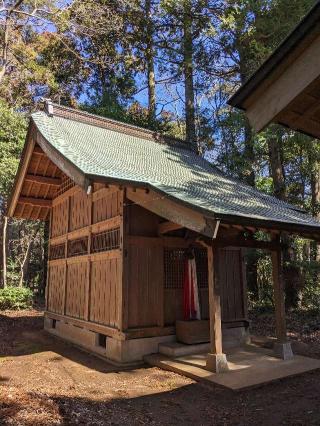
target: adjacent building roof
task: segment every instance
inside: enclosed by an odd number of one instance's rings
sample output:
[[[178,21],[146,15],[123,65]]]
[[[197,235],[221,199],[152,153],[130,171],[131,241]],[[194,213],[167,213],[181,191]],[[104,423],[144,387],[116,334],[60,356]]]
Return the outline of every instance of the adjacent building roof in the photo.
[[[31,123],[41,136],[41,148],[45,150],[51,159],[68,175],[69,165],[83,178],[82,183],[96,181],[102,181],[126,185],[147,187],[168,198],[202,212],[209,217],[218,218],[223,220],[249,224],[255,222],[268,227],[275,225],[287,229],[291,227],[293,231],[306,230],[320,232],[320,223],[298,208],[256,190],[240,181],[227,176],[216,167],[194,152],[182,141],[166,138],[149,131],[60,106],[50,105],[49,111],[40,111],[32,114]]]
[[[242,109],[246,109],[245,102],[255,89],[260,86],[265,79],[269,78],[271,73],[275,71],[279,67],[281,63],[288,61],[289,54],[299,47],[307,37],[311,39],[319,35],[320,5],[320,1],[317,1],[316,3],[310,11],[279,46],[241,87],[237,91],[229,100],[228,103],[233,106]]]
[[[320,139],[320,108],[319,104],[320,98],[320,0],[315,5],[294,30],[239,90],[234,95],[229,101],[230,105],[245,110],[251,125],[256,131],[260,131],[271,122],[277,123]]]

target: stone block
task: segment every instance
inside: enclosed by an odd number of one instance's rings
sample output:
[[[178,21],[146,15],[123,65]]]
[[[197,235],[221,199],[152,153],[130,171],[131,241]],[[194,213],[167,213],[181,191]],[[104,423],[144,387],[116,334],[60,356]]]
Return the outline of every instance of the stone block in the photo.
[[[292,349],[291,344],[290,342],[275,342],[274,346],[274,350],[275,356],[284,360],[288,360],[293,359],[294,356],[293,353]]]
[[[207,355],[206,368],[206,369],[213,372],[218,374],[221,373],[225,372],[229,370],[229,365],[228,367],[227,359],[225,354],[214,354],[210,353]]]

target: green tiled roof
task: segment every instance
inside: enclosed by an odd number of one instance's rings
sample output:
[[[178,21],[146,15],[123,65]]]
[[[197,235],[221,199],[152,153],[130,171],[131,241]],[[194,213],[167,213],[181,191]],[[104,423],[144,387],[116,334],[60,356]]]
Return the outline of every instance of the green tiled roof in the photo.
[[[146,185],[194,208],[201,209],[205,214],[219,218],[230,216],[296,225],[320,228],[320,223],[296,207],[260,192],[224,174],[210,163],[194,153],[182,144],[167,144],[117,131],[58,116],[51,116],[44,112],[36,112],[31,117],[44,139],[86,175],[99,177]]]

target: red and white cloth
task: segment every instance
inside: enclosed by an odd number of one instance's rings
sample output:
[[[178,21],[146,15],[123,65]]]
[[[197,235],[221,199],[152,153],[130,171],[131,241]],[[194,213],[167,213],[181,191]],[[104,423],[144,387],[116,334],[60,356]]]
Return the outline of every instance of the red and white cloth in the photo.
[[[201,318],[199,299],[198,287],[196,269],[196,264],[195,259],[190,259],[186,258],[184,262],[184,293],[183,291],[184,299],[184,320],[200,320]]]

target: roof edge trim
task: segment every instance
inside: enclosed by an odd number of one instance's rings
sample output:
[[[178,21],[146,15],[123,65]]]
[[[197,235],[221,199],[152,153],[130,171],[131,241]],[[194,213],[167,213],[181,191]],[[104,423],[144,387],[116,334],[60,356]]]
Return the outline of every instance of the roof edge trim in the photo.
[[[181,144],[185,148],[191,150],[192,149],[186,140],[170,136],[154,131],[137,126],[87,112],[82,110],[56,104],[49,100],[45,100],[45,112],[50,116],[57,116],[86,124],[108,129],[153,141],[155,142],[173,145]]]
[[[16,173],[15,178],[10,196],[8,200],[6,211],[6,216],[13,217],[18,201],[21,191],[23,183],[24,178],[27,172],[35,144],[35,142],[31,135],[34,130],[35,124],[30,121],[27,132],[26,139],[22,152],[17,172]]]
[[[105,177],[93,175],[86,175],[91,180],[103,182],[114,183],[131,186],[149,189],[154,191],[179,204],[198,212],[202,214],[207,218],[215,220],[219,219],[223,222],[233,224],[239,223],[245,226],[252,226],[255,224],[257,228],[276,229],[299,234],[318,234],[320,229],[314,226],[302,224],[301,225],[289,222],[273,221],[250,217],[246,218],[245,216],[224,214],[211,212],[202,207],[180,199],[152,185],[152,184],[140,181],[134,181],[119,179]],[[299,212],[307,215],[307,212],[300,210],[296,210]]]

